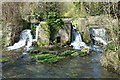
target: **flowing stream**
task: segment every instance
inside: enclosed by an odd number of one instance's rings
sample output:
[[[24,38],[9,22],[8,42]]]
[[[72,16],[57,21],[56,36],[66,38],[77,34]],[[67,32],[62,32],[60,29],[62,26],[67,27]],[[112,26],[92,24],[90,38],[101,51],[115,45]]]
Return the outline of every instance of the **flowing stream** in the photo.
[[[35,39],[33,39],[33,37],[31,33],[31,30],[30,29],[26,29],[24,30],[20,33],[20,37],[19,41],[12,46],[7,47],[7,50],[13,50],[18,49],[25,46],[26,47],[26,51],[28,51],[32,48],[30,48],[32,45],[32,43],[38,40],[38,33],[40,25],[39,23],[39,26],[36,27],[36,32]],[[26,44],[27,41],[27,46]]]
[[[70,45],[71,46],[73,46],[73,49],[78,49],[85,48],[89,48],[82,40],[80,33],[74,29],[72,31],[72,37],[73,35],[72,42]]]
[[[92,47],[90,46],[88,46],[84,43],[86,42],[83,42],[80,34],[77,30],[76,32],[76,29],[73,28],[72,33],[72,41],[70,45],[71,47],[72,45],[73,49],[75,49],[79,50],[83,48],[88,48],[94,51],[99,52],[104,52],[100,49],[101,47],[100,46],[92,45]],[[92,32],[91,30],[91,34],[94,35],[94,40],[95,40],[99,42],[99,43],[103,43],[105,46],[107,44],[105,40],[104,41],[105,36],[104,33],[105,35],[105,30],[104,29],[100,30],[102,29],[95,29],[94,31],[94,28]],[[99,37],[97,36],[98,34],[99,32]],[[104,31],[104,32],[103,33],[103,31]],[[96,33],[95,34],[95,32],[96,32]],[[101,33],[101,34],[100,35],[100,33]],[[96,39],[97,39],[98,40],[96,40]]]
[[[32,47],[32,39],[33,39],[31,34],[31,30],[27,29],[25,30],[24,30],[21,32],[19,41],[12,46],[7,47],[8,50],[11,50],[18,49],[26,45],[27,50],[31,45]],[[26,44],[27,41],[27,46]]]
[[[108,71],[102,67],[101,68],[100,63],[99,61],[102,54],[98,52],[94,52],[92,53],[88,56],[84,57],[76,56],[78,57],[69,57],[55,64],[47,64],[34,62],[30,59],[28,54],[24,56],[24,57],[17,60],[16,61],[15,63],[9,64],[3,66],[3,78],[117,78],[120,76],[114,73],[112,73]]]
[[[64,59],[57,63],[53,64],[49,64],[39,63],[32,61],[28,54],[25,55],[19,59],[14,62],[14,63],[3,65],[3,78],[117,78],[120,76],[116,75],[118,74],[112,73],[104,69],[100,64],[100,60],[102,53],[101,53],[99,48],[94,46],[94,47],[87,46],[82,40],[80,35],[79,32],[74,29],[73,30],[73,34],[72,43],[69,45],[73,46],[73,49],[89,48],[95,51],[96,52],[92,52],[89,56],[81,57],[80,56],[74,57],[68,57],[65,59]],[[36,39],[32,39],[31,30],[25,30],[21,32],[21,34],[19,42],[14,44],[13,46],[8,47],[9,50],[16,49],[25,46],[27,38],[28,38],[28,42],[26,47],[30,47],[31,46],[33,41],[37,41],[37,37],[37,35]],[[103,39],[99,37],[100,38],[99,41],[100,42],[104,44],[106,44],[106,43]],[[36,35],[38,34],[38,26],[36,29]],[[56,49],[56,51],[60,50],[61,49]],[[95,35],[95,30],[93,30],[93,31]],[[101,33],[102,35],[104,34],[102,33]],[[96,35],[95,37],[97,37]]]

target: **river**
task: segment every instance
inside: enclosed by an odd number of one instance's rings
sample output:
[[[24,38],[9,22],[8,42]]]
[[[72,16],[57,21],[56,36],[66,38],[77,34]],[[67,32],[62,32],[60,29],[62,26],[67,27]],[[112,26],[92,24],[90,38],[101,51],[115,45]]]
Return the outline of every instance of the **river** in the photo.
[[[56,63],[57,64],[49,64],[39,63],[32,61],[29,57],[29,55],[25,55],[25,56],[17,60],[16,61],[16,62],[9,64],[4,65],[3,68],[3,78],[117,78],[120,76],[116,74],[108,71],[105,68],[101,67],[101,66],[99,61],[102,54],[103,53],[98,53],[94,52],[92,53],[88,56],[84,57],[76,56],[78,57],[67,57],[66,59],[62,60],[61,61]]]

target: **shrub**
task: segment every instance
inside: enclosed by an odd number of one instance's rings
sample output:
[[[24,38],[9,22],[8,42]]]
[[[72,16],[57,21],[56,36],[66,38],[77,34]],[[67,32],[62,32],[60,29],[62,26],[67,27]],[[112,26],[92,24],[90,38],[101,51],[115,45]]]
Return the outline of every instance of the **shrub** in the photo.
[[[54,40],[57,33],[63,24],[63,22],[59,15],[58,16],[56,12],[54,12],[51,11],[47,13],[46,19],[48,26],[49,24],[50,32],[50,40]]]

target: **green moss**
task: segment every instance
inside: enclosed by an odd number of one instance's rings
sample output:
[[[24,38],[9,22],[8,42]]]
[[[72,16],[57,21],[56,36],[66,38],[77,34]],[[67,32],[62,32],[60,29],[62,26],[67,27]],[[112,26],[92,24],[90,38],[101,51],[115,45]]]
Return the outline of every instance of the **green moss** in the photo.
[[[4,38],[2,38],[2,45],[3,47],[6,43],[7,42],[6,37]]]
[[[115,63],[118,64],[120,63],[120,61],[117,53],[115,56]]]
[[[41,49],[36,49],[38,50],[33,50],[29,51],[29,53],[34,54],[40,54],[38,53],[42,54],[40,53],[45,54],[55,54],[56,52],[57,51],[52,51]]]
[[[43,28],[45,32],[43,33],[48,37],[46,38],[50,39],[50,28],[47,23],[43,23],[39,25],[42,27],[40,28]],[[46,42],[45,41],[45,43],[46,43]]]
[[[89,48],[84,48],[80,50],[82,53],[89,53]]]
[[[78,56],[80,54],[77,52],[75,52],[70,55],[72,56]]]
[[[37,61],[43,63],[53,63],[57,62],[62,59],[63,59],[68,56],[76,56],[81,55],[79,56],[84,56],[89,54],[89,49],[87,48],[82,48],[84,49],[80,50],[80,52],[73,50],[59,51],[52,51],[40,49],[35,50],[31,50],[30,53],[31,58],[32,58]]]
[[[50,40],[54,41],[52,40],[54,40],[57,33],[61,27],[64,23],[63,22],[59,15],[55,12],[53,11],[49,11],[48,13],[47,11],[46,19],[48,26],[49,24],[50,36]]]
[[[33,33],[33,37],[35,38],[36,32],[36,25],[31,25],[30,27]]]
[[[116,45],[112,42],[108,44],[105,50],[107,51],[108,50],[116,51]]]
[[[46,63],[53,63],[57,62],[65,57],[56,56],[52,54],[40,54],[42,55],[37,55],[35,56],[37,61],[39,62]]]
[[[45,24],[40,24],[41,27],[46,31],[50,32],[50,31],[49,27],[47,23],[43,23]]]
[[[90,54],[90,50],[88,48],[84,48],[80,50],[80,56],[85,56],[89,54]]]
[[[60,54],[60,55],[65,56],[70,55],[75,51],[68,50],[66,51],[65,51],[61,53]]]
[[[47,44],[46,43],[40,40],[38,40],[37,43],[39,46],[43,46]]]
[[[83,41],[84,42],[88,45],[90,45],[91,39],[90,41],[90,37],[83,32],[79,33],[81,34]]]
[[[4,58],[2,58],[1,60],[0,58],[0,62],[8,62],[8,60]]]

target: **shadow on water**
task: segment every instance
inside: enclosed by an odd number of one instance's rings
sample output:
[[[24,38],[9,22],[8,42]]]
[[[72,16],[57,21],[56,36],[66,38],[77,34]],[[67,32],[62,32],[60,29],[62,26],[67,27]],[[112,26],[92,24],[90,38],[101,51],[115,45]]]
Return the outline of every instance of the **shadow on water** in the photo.
[[[119,75],[109,72],[102,67],[101,67],[99,62],[100,58],[100,56],[103,54],[99,53],[96,53],[94,52],[88,56],[84,57],[76,56],[78,57],[67,57],[66,59],[62,60],[59,62],[55,64],[46,64],[33,62],[29,57],[29,55],[26,55],[22,58],[16,61],[15,63],[6,65],[3,68],[3,77],[6,78],[117,78],[118,76]]]

